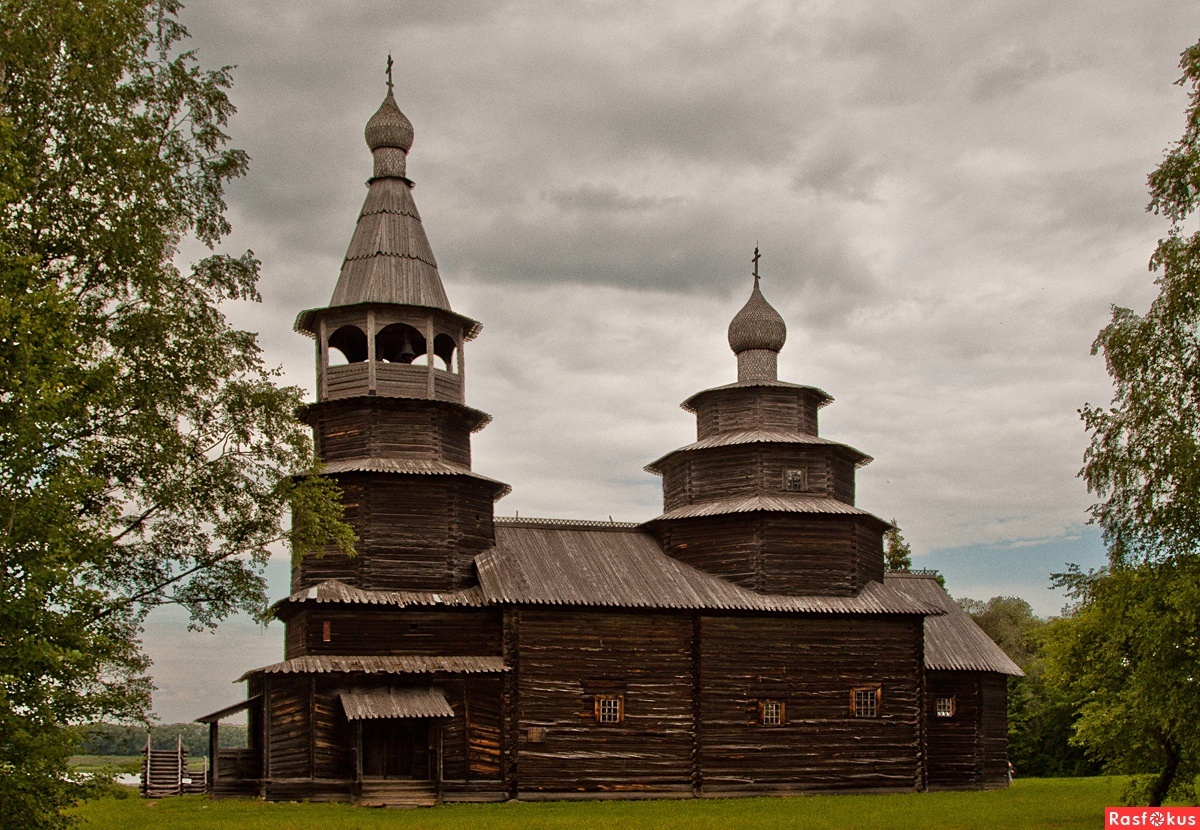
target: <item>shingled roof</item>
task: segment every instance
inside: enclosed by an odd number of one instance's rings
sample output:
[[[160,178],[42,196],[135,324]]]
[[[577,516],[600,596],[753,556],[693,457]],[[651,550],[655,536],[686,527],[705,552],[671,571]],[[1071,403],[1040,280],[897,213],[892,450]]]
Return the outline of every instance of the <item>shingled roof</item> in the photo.
[[[484,596],[491,602],[641,608],[723,610],[849,614],[942,614],[940,605],[919,599],[880,583],[871,583],[856,596],[800,596],[761,594],[706,573],[665,555],[652,535],[636,529],[601,523],[595,525],[509,524],[496,521],[496,547],[476,557],[476,566]]]
[[[707,437],[672,451],[647,465],[643,469],[651,473],[660,474],[662,466],[667,460],[678,454],[721,447],[762,443],[785,444],[803,444],[839,447],[855,457],[855,467],[863,467],[874,459],[849,445],[810,434],[797,431],[785,432],[766,430],[743,430],[741,431],[721,433]]]
[[[234,682],[239,682],[260,674],[314,674],[337,673],[386,674],[426,674],[442,672],[453,673],[494,673],[508,671],[501,656],[438,656],[416,655],[362,656],[309,655],[294,658],[248,671]]]
[[[716,500],[682,506],[666,512],[651,521],[657,521],[708,516],[717,516],[738,513],[762,512],[807,513],[853,515],[871,519],[884,525],[888,523],[864,510],[836,499],[827,497],[785,494],[778,495],[741,497]]]
[[[1015,663],[969,616],[930,575],[897,573],[885,575],[885,585],[899,590],[919,601],[936,605],[943,611],[942,615],[926,617],[924,625],[925,641],[925,667],[929,670],[958,670],[995,672],[1013,676],[1024,676],[1024,672]]]

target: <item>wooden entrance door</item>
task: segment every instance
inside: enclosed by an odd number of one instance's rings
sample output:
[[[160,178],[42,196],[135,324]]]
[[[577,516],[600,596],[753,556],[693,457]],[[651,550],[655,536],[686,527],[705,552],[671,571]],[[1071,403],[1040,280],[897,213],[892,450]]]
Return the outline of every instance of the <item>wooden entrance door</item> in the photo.
[[[428,723],[425,719],[407,718],[366,720],[362,722],[362,773],[364,777],[403,778],[418,780],[430,780],[430,752]]]

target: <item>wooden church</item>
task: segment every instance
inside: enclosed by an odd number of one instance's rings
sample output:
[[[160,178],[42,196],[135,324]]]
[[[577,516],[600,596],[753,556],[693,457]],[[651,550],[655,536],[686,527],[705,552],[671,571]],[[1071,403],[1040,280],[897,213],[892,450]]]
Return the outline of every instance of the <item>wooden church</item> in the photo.
[[[414,131],[388,86],[388,95],[365,129],[375,170],[329,306],[300,313],[295,327],[317,343],[317,400],[304,410],[326,473],[337,481],[358,540],[356,556],[311,555],[294,564],[291,595],[273,606],[286,631],[283,662],[247,671],[247,699],[199,720],[211,724],[213,794],[394,804],[473,800],[715,796],[832,791],[895,791],[1004,785],[1007,780],[1006,679],[1021,672],[928,575],[884,573],[882,537],[889,524],[855,506],[855,472],[869,456],[818,434],[818,411],[832,399],[822,390],[777,379],[777,357],[786,337],[785,323],[754,283],[749,300],[728,325],[728,339],[737,361],[737,381],[694,394],[682,406],[697,418],[697,439],[645,467],[663,478],[663,512],[644,524],[494,517],[493,506],[510,488],[471,470],[471,437],[490,417],[467,404],[465,348],[481,324],[451,309],[405,171]],[[246,709],[249,746],[217,751],[218,721]]]

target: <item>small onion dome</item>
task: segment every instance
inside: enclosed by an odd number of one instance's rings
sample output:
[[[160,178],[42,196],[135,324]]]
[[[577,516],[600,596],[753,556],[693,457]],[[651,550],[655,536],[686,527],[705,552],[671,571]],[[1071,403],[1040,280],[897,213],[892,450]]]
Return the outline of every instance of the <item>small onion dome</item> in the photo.
[[[764,350],[779,352],[786,341],[786,326],[782,317],[765,299],[759,288],[759,281],[756,277],[751,296],[743,308],[735,316],[728,327],[728,341],[733,352],[738,353],[754,350]]]
[[[412,124],[399,108],[390,89],[387,96],[377,111],[368,122],[365,131],[366,142],[372,151],[385,147],[398,148],[406,152],[412,147],[414,132]]]

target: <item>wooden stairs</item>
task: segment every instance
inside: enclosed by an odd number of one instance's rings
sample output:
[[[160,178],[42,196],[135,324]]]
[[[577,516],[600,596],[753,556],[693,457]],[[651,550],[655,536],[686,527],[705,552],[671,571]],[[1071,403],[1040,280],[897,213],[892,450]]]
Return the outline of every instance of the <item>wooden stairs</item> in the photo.
[[[436,806],[437,801],[436,790],[431,782],[408,779],[368,779],[361,780],[360,792],[357,802],[359,806],[412,808]]]
[[[187,749],[182,744],[181,738],[177,738],[177,747],[169,750],[153,750],[149,734],[143,756],[141,793],[144,798],[160,798],[191,793],[205,793],[207,771],[197,779],[194,773],[189,773],[187,766]]]

